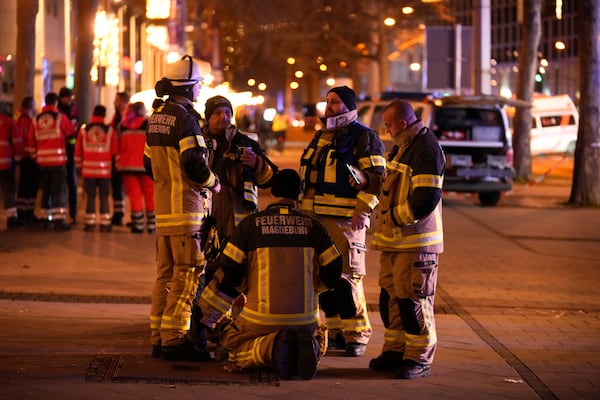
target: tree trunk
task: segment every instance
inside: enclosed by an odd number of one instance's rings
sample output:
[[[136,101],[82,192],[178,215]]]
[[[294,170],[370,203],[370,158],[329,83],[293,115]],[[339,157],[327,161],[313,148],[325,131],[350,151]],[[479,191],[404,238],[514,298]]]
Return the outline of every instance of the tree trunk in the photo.
[[[521,41],[519,55],[519,74],[517,92],[517,98],[531,103],[534,89],[534,78],[537,67],[537,55],[541,34],[541,0],[524,0],[523,9],[523,19],[521,27]],[[530,182],[532,173],[530,142],[530,134],[532,122],[531,108],[518,108],[515,114],[513,128],[514,165],[518,181]]]
[[[600,85],[600,34],[600,0],[580,0],[578,20],[579,37],[580,87],[581,97],[578,136],[574,158],[574,166],[572,186],[569,203],[578,206],[600,206],[600,96],[598,92]]]
[[[74,88],[75,100],[78,110],[80,119],[84,121],[88,120],[97,101],[98,87],[92,83],[90,76],[93,56],[94,26],[96,12],[98,5],[98,0],[89,0],[84,2],[79,0],[72,0],[73,11],[71,12],[75,15],[77,36],[75,42],[71,44],[75,46],[75,65]],[[107,103],[105,106],[110,107]]]
[[[15,62],[15,81],[13,110],[17,110],[20,106],[22,99],[27,96],[33,96],[34,92],[35,62],[35,22],[39,7],[39,0],[21,0],[17,2],[17,36]]]

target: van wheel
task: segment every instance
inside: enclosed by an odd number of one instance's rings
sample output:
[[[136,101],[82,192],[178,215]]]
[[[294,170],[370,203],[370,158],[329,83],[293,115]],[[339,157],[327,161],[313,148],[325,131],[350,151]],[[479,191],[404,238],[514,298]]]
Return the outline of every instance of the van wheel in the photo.
[[[566,150],[567,155],[574,155],[576,146],[576,143],[577,142],[573,141],[569,143]]]
[[[501,192],[499,191],[492,191],[488,192],[479,192],[478,195],[479,200],[482,206],[495,206],[499,201],[501,196]]]

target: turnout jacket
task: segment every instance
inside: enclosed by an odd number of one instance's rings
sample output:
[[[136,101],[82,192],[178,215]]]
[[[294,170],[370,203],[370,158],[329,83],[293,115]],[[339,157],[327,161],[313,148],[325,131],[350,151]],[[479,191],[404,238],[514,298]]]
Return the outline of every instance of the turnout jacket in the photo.
[[[319,130],[303,153],[300,165],[300,174],[303,180],[303,192],[300,209],[318,215],[350,218],[355,213],[371,213],[379,201],[378,197],[381,180],[385,167],[384,146],[376,132],[354,120],[348,125],[333,132]],[[349,172],[345,164],[353,165],[367,174],[370,185],[359,191],[351,187],[348,183]]]
[[[209,196],[208,189],[215,187],[218,183],[218,179],[208,166],[209,151],[206,146],[199,124],[200,115],[194,111],[191,100],[180,96],[173,96],[161,103],[149,118],[146,142],[144,149],[144,166],[146,171],[154,181],[156,224],[156,235],[165,236],[199,232],[208,207]]]
[[[419,120],[409,126],[401,135],[402,144],[394,147],[388,158],[386,165],[386,174],[382,186],[380,204],[375,217],[376,227],[372,242],[372,248],[385,251],[441,253],[443,248],[442,203],[442,187],[445,164],[444,154],[434,134]]]
[[[212,135],[206,125],[203,129],[204,134],[212,149],[209,161],[210,168],[217,174],[222,186],[221,191],[213,196],[211,214],[217,219],[217,228],[221,237],[226,239],[232,235],[234,229],[243,218],[258,210],[258,188],[268,188],[277,168],[268,158],[257,142],[232,126],[225,130],[224,134]],[[240,162],[240,155],[243,147],[250,147],[257,157],[257,164],[254,170]]]
[[[281,202],[270,204],[266,210],[251,215],[241,221],[220,257],[220,267],[214,278],[202,293],[199,304],[203,315],[202,322],[209,327],[213,327],[229,309],[234,299],[242,292],[247,292],[247,302],[238,316],[256,324],[270,326],[302,326],[316,322],[319,315],[318,294],[320,285],[330,288],[339,280],[342,266],[342,258],[324,226],[314,218],[295,209],[295,202],[280,198]]]

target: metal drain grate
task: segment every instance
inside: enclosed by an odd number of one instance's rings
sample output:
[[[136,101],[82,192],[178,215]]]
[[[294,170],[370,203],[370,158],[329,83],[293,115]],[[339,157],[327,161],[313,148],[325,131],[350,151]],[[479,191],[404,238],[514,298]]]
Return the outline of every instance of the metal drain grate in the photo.
[[[95,383],[135,383],[181,385],[219,385],[242,386],[279,386],[279,380],[276,372],[272,369],[262,368],[239,373],[233,373],[225,371],[222,364],[215,362],[200,362],[196,363],[178,362],[171,362],[153,359],[146,355],[95,355],[87,369],[85,381]]]
[[[121,365],[121,357],[117,355],[111,356],[95,356],[89,364],[85,380],[87,382],[105,382],[112,381]]]

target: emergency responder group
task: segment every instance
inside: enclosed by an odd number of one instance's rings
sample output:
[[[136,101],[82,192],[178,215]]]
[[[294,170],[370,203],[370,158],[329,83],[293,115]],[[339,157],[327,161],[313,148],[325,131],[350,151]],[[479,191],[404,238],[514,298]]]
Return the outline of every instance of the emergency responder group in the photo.
[[[110,231],[110,225],[122,223],[119,209],[110,216],[108,201],[112,169],[116,164],[128,195],[132,197],[132,232],[156,232],[157,271],[150,314],[152,357],[175,361],[211,361],[210,344],[216,344],[215,353],[231,372],[259,367],[274,367],[281,379],[313,379],[319,360],[329,348],[342,350],[347,357],[363,356],[372,333],[364,291],[366,233],[375,214],[373,247],[381,251],[380,312],[385,328],[383,352],[368,365],[372,370],[392,372],[395,378],[408,379],[429,376],[437,342],[433,306],[437,276],[438,255],[443,251],[441,192],[445,161],[434,135],[417,118],[409,103],[398,100],[388,105],[383,114],[385,126],[397,144],[387,158],[378,133],[358,122],[355,91],[346,86],[333,87],[327,94],[323,128],[317,131],[301,156],[299,173],[288,169],[279,171],[257,142],[232,125],[233,107],[228,99],[218,95],[205,102],[205,124],[193,106],[200,92],[203,78],[198,64],[189,55],[167,65],[155,88],[157,96],[151,117],[146,118],[144,109],[128,118],[121,93],[114,99],[118,129],[104,122],[106,108],[98,106],[90,122],[79,131],[72,160],[82,173],[86,195],[85,230],[92,230],[96,223],[95,194],[100,193],[100,230]],[[72,121],[58,110],[59,95],[49,93],[41,113],[29,123],[25,143],[10,139],[15,160],[22,161],[26,173],[41,174],[42,219],[54,229],[67,230],[67,182],[71,182],[67,144],[78,131]],[[22,184],[17,202],[5,202],[10,228],[23,213],[23,221],[32,220],[36,188]],[[270,188],[275,201],[265,207],[259,207],[257,188]],[[0,120],[3,135],[17,135],[18,126],[10,120]],[[141,163],[136,164],[123,148],[139,150]],[[33,116],[31,101],[23,101],[23,115]],[[232,313],[233,304],[241,305],[237,314]]]

